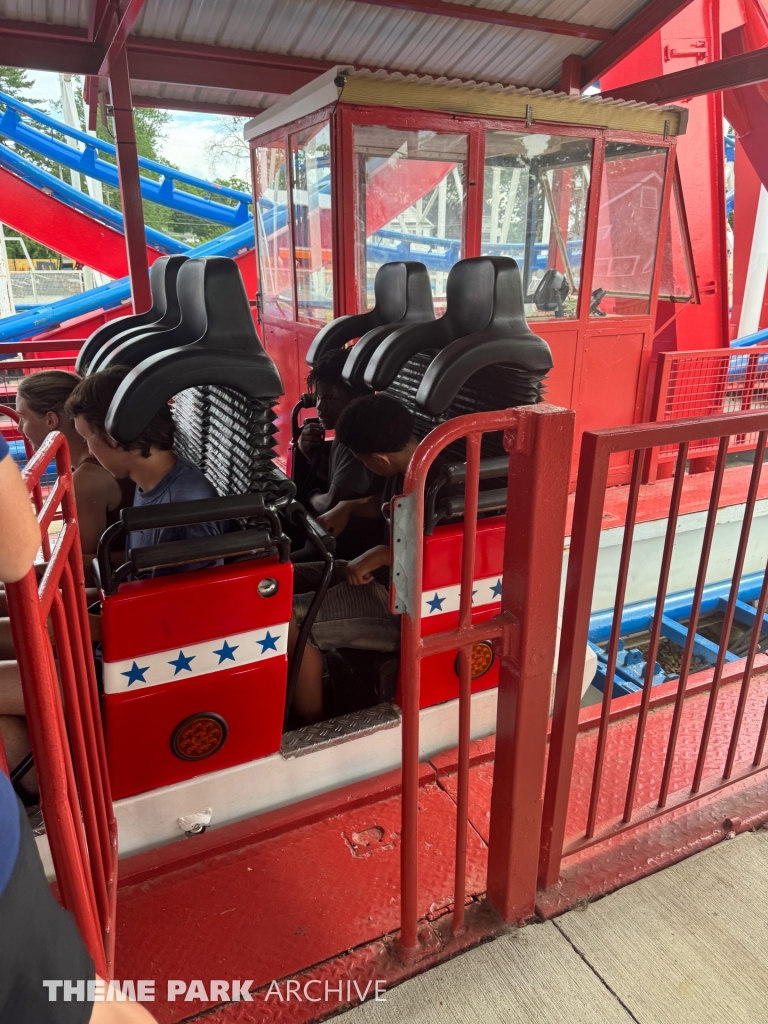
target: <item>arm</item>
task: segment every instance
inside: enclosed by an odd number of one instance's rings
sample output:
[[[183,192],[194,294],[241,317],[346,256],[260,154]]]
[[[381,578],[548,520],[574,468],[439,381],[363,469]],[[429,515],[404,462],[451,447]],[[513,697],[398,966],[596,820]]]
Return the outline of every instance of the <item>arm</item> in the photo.
[[[309,501],[314,511],[319,515],[323,514],[343,502],[358,500],[359,494],[347,487],[339,486],[332,481],[329,490],[324,494],[315,493],[310,496]]]
[[[85,463],[76,470],[73,479],[81,547],[87,584],[93,583],[91,566],[99,541],[107,526],[107,511],[110,505],[115,506],[120,501],[119,487],[114,479],[102,468],[91,463]]]
[[[391,551],[389,545],[379,545],[370,549],[357,558],[347,563],[346,570],[347,582],[353,585],[363,585],[372,582],[374,578],[372,574],[378,568],[391,565]]]
[[[0,579],[9,582],[14,582],[24,577],[31,567],[41,542],[40,529],[33,511],[29,494],[20,474],[10,455],[6,455],[0,461]]]
[[[318,517],[318,521],[328,532],[338,536],[347,526],[349,519],[352,515],[374,519],[382,517],[381,508],[381,495],[371,495],[366,497],[342,501],[337,505]]]
[[[153,1024],[155,1019],[144,1006],[137,1002],[116,1002],[94,1001],[89,1024]],[[97,974],[96,981],[106,985]]]

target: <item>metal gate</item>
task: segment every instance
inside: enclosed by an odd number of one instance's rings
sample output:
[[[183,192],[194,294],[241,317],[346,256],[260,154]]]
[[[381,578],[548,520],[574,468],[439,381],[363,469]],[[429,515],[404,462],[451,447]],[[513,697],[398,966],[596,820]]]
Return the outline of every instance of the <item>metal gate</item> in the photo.
[[[459,417],[437,427],[421,442],[408,467],[403,496],[395,499],[392,518],[394,610],[402,613],[401,675],[403,726],[403,756],[401,868],[401,945],[407,950],[417,946],[418,800],[419,770],[419,694],[422,658],[444,651],[459,650],[459,746],[453,935],[462,933],[464,916],[468,816],[471,676],[470,663],[473,644],[489,639],[500,661],[494,782],[492,795],[487,889],[490,902],[505,920],[522,920],[533,914],[548,713],[555,646],[564,532],[575,413],[545,404]],[[455,629],[421,636],[425,485],[429,469],[440,452],[458,439],[466,439],[466,465],[459,621]],[[475,566],[481,440],[484,432],[504,431],[504,446],[509,455],[506,513],[508,526],[505,533],[501,612],[489,621],[472,623],[472,603]]]
[[[613,861],[603,859],[602,877],[591,886],[605,890],[620,883],[616,853],[624,835],[637,845],[620,856],[638,857],[637,836],[656,835],[656,851],[636,872],[640,875],[694,850],[680,829],[681,817],[732,797],[736,810],[712,831],[711,841],[768,815],[768,804],[753,813],[744,787],[764,780],[768,710],[768,661],[758,654],[768,600],[768,574],[764,575],[755,605],[738,600],[747,555],[764,572],[766,548],[753,537],[756,505],[768,496],[768,472],[763,472],[768,416],[765,410],[584,433],[574,510],[544,808],[539,878],[542,888],[556,885],[564,868],[613,849]],[[588,721],[580,707],[583,660],[588,634],[610,460],[617,453],[634,453],[617,577],[612,627],[607,645],[606,681],[613,680],[619,654],[622,618],[635,548],[644,469],[655,448],[675,452],[674,478],[652,485],[656,507],[665,495],[666,511],[655,514],[666,519],[642,690],[614,701],[610,682],[606,682],[599,716]],[[692,566],[690,613],[686,625],[677,624],[681,660],[677,680],[654,686],[654,667],[667,621],[665,609],[677,535],[684,515],[697,515],[701,537],[698,562]],[[720,639],[714,664],[708,671],[697,671],[692,659],[698,644],[702,603],[717,531],[727,518],[731,519],[732,579],[721,609]],[[746,656],[735,660],[727,651],[736,621],[752,626]],[[688,475],[689,460],[706,444],[716,452],[713,472]],[[750,437],[755,451],[753,464],[734,465],[734,440]],[[731,488],[727,505],[734,505],[733,474],[742,485],[737,514],[724,517],[720,498]],[[677,820],[677,835],[662,829],[672,819]],[[690,501],[691,488],[698,490],[698,505]]]
[[[47,565],[39,585],[34,568],[20,581],[6,585],[9,613],[23,690],[27,721],[38,779],[43,816],[62,903],[72,912],[100,977],[110,978],[113,952],[117,867],[117,835],[109,788],[85,593],[83,569],[69,450],[63,433],[51,433],[22,474],[30,494],[34,494],[47,467],[54,458],[58,474],[54,485],[38,510],[43,553]]]

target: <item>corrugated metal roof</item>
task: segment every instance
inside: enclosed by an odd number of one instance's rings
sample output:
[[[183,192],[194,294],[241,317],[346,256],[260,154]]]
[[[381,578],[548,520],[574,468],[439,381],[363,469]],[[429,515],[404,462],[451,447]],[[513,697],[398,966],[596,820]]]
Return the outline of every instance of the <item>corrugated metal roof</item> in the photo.
[[[325,60],[335,64],[345,64],[548,89],[558,83],[562,61],[570,54],[588,55],[601,44],[595,41],[419,13],[345,0],[147,0],[134,28],[134,35]],[[447,0],[459,6],[480,7],[617,30],[645,5],[648,0]],[[0,17],[84,28],[88,22],[88,0],[0,0]],[[197,98],[211,102],[222,90],[202,89]]]
[[[241,105],[245,108],[266,108],[284,98],[274,94],[181,85],[175,84],[141,81],[134,81],[131,86],[134,97],[149,97],[179,101],[192,104],[197,102],[235,106]]]
[[[0,0],[0,17],[25,21],[72,27],[88,27],[88,18],[89,0]]]
[[[525,117],[527,112],[545,122],[620,127],[631,130],[682,134],[687,124],[687,110],[671,105],[664,106],[599,96],[570,96],[552,91],[490,83],[377,70],[347,68],[338,65],[289,97],[283,98],[278,105],[249,121],[244,127],[245,140],[258,137],[326,106],[338,98],[341,102],[386,104],[500,116]],[[355,90],[354,82],[366,83],[368,88]]]
[[[380,68],[547,88],[557,83],[563,58],[573,53],[588,55],[600,44],[594,41],[453,19],[340,0],[231,0],[227,3],[214,3],[209,0],[148,0],[133,31],[139,35],[279,53]],[[530,0],[478,0],[477,6],[617,29],[645,4],[642,0]]]

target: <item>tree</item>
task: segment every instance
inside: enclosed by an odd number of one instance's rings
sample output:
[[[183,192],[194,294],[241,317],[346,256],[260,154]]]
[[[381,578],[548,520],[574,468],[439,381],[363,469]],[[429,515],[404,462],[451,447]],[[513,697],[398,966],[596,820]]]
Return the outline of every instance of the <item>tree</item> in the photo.
[[[40,105],[40,102],[28,95],[28,91],[34,87],[34,81],[29,78],[27,70],[2,66],[0,70],[0,90],[14,98],[31,105]]]
[[[216,118],[212,137],[207,142],[205,148],[211,175],[218,180],[221,170],[228,170],[241,181],[250,179],[249,145],[243,137],[243,128],[248,119],[244,117],[236,117],[223,115]],[[250,193],[250,184],[243,190]]]

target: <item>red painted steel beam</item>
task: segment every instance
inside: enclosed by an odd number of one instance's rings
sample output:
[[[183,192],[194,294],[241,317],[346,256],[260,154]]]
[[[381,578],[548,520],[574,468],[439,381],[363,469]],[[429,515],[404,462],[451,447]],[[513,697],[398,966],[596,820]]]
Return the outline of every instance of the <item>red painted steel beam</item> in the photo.
[[[433,15],[455,19],[480,22],[513,29],[523,29],[557,35],[604,41],[611,40],[616,34],[613,30],[595,26],[561,21],[505,11],[440,0],[355,0],[355,2],[365,3],[417,13]]]
[[[100,74],[108,74],[110,67],[125,47],[130,33],[144,5],[145,0],[129,0],[128,4],[119,20],[113,18],[113,27],[110,33],[105,33],[105,38],[97,37],[99,42],[105,47],[105,52],[100,69]]]
[[[610,97],[623,100],[653,103],[667,103],[728,89],[756,84],[768,80],[768,46],[759,50],[752,51],[680,71],[610,90]]]
[[[0,222],[73,259],[113,278],[123,277],[128,273],[125,240],[121,233],[68,206],[52,196],[48,195],[5,169],[0,167]],[[147,263],[151,264],[160,254],[156,249],[146,246]]]
[[[267,108],[234,104],[206,102],[165,97],[138,95],[133,91],[133,107],[139,107],[209,113],[252,118],[264,112]]]
[[[113,0],[90,0],[89,5],[89,20],[88,24],[87,37],[89,41],[95,40],[103,19],[108,7],[113,4]]]
[[[288,95],[335,65],[329,62],[275,53],[129,36],[126,44],[132,79]],[[61,26],[51,26],[0,18],[0,65],[85,75],[98,75],[104,59],[104,47],[90,40],[86,30]]]
[[[583,60],[581,56],[576,54],[571,54],[562,63],[559,91],[569,95],[579,95],[581,91],[581,81],[583,65]]]
[[[29,69],[78,74],[96,74],[100,66],[103,50],[96,43],[88,41],[86,34],[81,30],[58,25],[53,31],[50,26],[0,18],[0,65]]]
[[[487,895],[489,902],[505,921],[522,921],[534,912],[543,802],[541,781],[544,776],[547,725],[555,647],[562,562],[561,541],[565,534],[567,498],[575,412],[545,404],[519,409],[517,430],[506,429],[503,446],[510,452],[507,517],[516,529],[506,531],[505,539],[501,617],[519,623],[519,643],[516,650],[499,651],[500,662],[494,772],[490,814]]]
[[[287,95],[306,84],[335,65],[328,62],[240,49],[186,43],[132,36],[127,47],[131,76],[135,80],[153,81]]]
[[[151,298],[137,148],[127,58],[124,49],[111,64],[110,87],[115,133],[120,190],[133,303],[135,312],[142,313],[151,307]]]
[[[687,7],[693,0],[651,0],[642,10],[616,33],[611,40],[600,47],[584,61],[581,82],[582,89],[597,81],[600,76],[612,68],[665,24]]]

